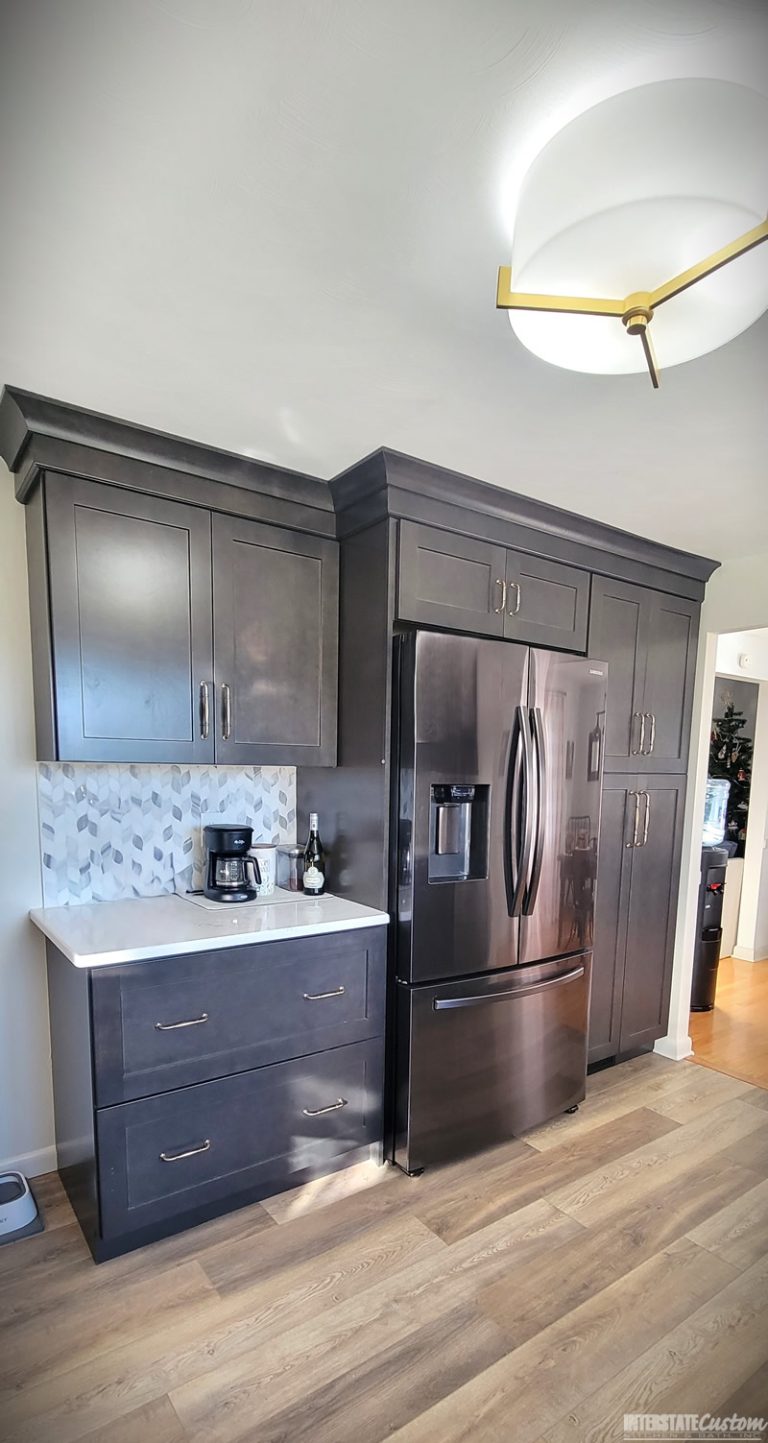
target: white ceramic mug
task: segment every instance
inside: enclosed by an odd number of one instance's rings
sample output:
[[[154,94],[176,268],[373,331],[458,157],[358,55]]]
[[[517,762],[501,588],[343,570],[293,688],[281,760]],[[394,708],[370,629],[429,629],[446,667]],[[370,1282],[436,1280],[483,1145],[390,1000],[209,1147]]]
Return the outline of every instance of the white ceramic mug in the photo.
[[[272,844],[255,844],[249,850],[249,856],[254,857],[258,863],[261,879],[257,892],[259,897],[267,897],[274,894],[276,881],[276,846]]]

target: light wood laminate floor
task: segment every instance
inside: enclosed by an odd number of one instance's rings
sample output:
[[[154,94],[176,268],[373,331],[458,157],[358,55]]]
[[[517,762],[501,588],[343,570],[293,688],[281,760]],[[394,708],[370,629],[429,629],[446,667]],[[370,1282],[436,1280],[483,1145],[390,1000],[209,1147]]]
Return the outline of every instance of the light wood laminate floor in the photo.
[[[43,1234],[0,1249],[0,1435],[23,1443],[235,1443],[374,1443],[387,1437],[405,1443],[578,1443],[622,1438],[624,1411],[768,1413],[768,1093],[704,1068],[675,1064],[651,1055],[596,1075],[581,1110],[479,1158],[412,1178],[366,1166],[95,1268],[54,1175],[37,1183],[48,1226]]]
[[[714,1011],[690,1013],[690,1034],[694,1050],[692,1061],[768,1089],[768,961],[752,963],[729,957],[720,960]]]

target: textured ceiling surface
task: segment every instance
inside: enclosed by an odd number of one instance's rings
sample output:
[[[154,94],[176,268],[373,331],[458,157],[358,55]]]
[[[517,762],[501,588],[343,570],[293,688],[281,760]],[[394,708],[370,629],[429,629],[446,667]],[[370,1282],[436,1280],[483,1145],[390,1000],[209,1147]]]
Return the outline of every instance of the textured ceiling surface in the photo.
[[[602,377],[560,371],[523,350],[494,306],[496,267],[509,259],[516,188],[531,157],[566,119],[623,88],[673,76],[717,77],[768,88],[768,8],[763,0],[276,0],[6,0],[0,7],[0,157],[4,211],[0,236],[0,381],[327,477],[382,443],[683,547],[725,559],[768,547],[768,316],[718,352],[666,372],[657,394],[642,375]]]

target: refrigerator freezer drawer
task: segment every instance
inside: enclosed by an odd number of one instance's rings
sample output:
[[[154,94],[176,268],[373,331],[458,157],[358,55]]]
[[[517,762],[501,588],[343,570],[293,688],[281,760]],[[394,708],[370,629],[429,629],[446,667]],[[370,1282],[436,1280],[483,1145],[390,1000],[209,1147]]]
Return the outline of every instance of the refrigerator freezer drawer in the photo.
[[[541,1123],[583,1099],[585,1094],[588,1009],[591,953],[439,985],[398,987],[396,1115],[393,1159],[408,1172],[473,1153],[506,1140]]]

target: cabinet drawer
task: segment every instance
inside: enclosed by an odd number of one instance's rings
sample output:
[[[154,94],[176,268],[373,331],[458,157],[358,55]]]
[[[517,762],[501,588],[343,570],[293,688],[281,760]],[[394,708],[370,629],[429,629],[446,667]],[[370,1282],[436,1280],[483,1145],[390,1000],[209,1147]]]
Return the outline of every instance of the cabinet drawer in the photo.
[[[92,1006],[97,1107],[103,1107],[381,1035],[384,1029],[386,928],[377,928],[229,949],[182,958],[161,959],[94,971],[92,979]]]
[[[109,1239],[244,1194],[267,1196],[333,1169],[343,1157],[380,1139],[383,1080],[383,1041],[377,1039],[98,1111],[97,1138],[102,1237]]]

